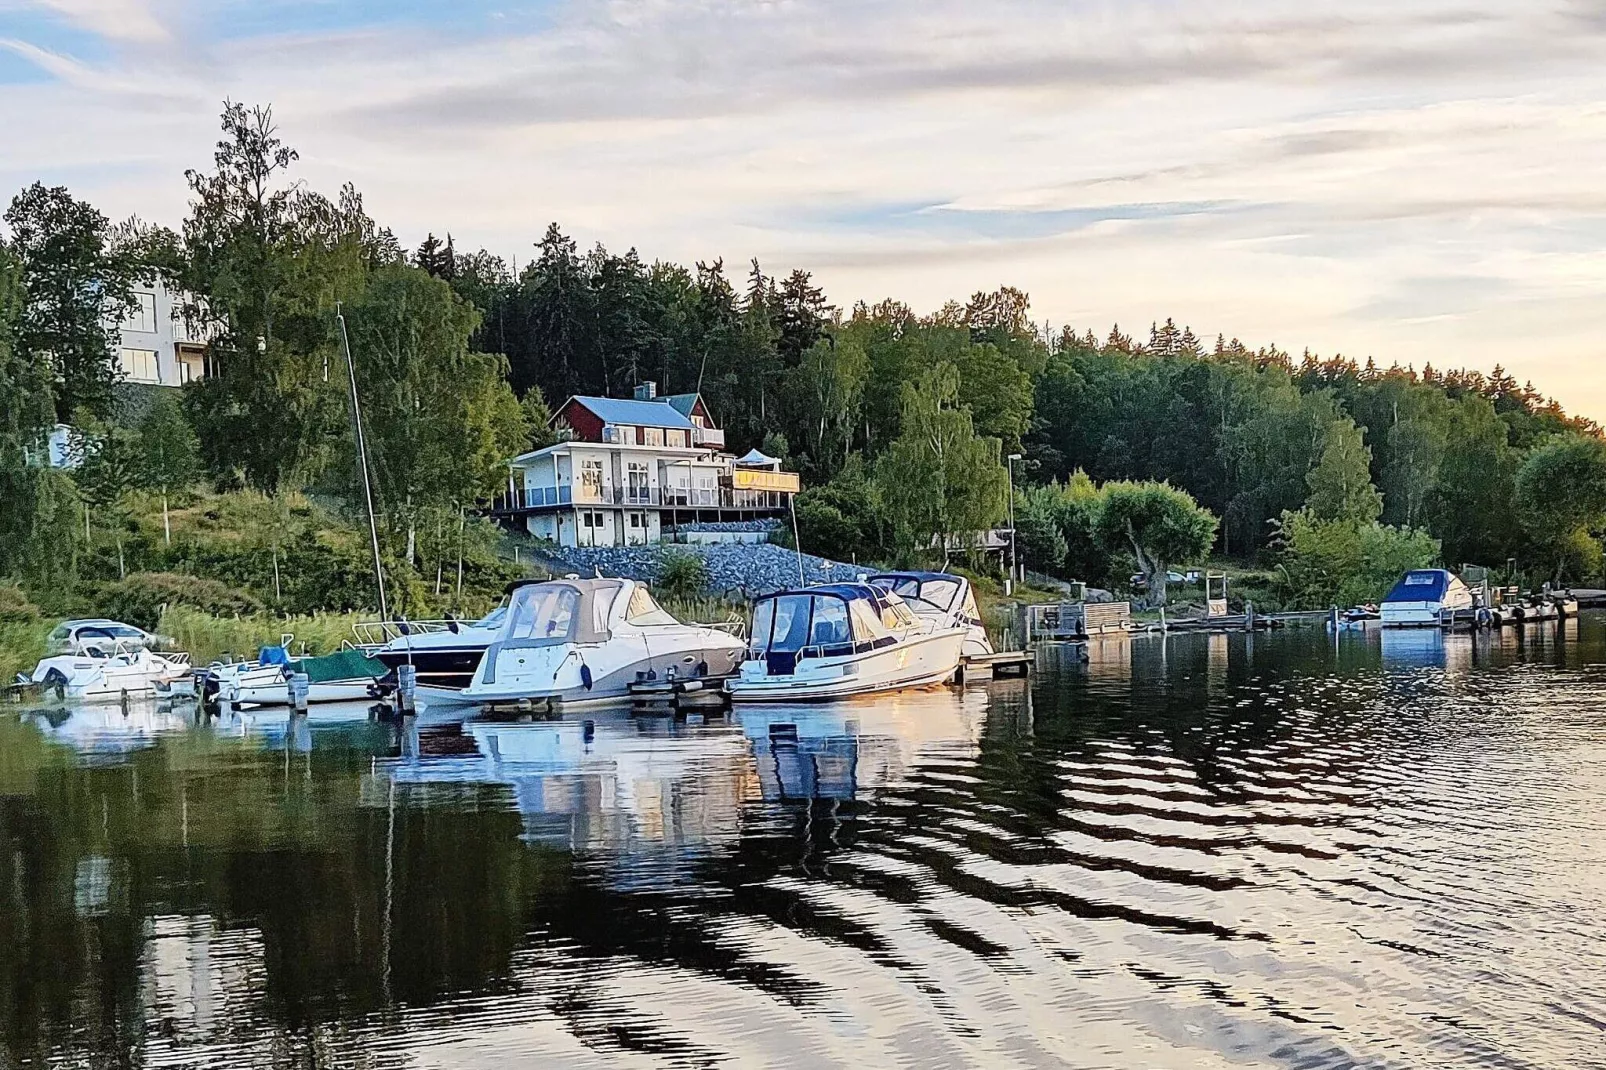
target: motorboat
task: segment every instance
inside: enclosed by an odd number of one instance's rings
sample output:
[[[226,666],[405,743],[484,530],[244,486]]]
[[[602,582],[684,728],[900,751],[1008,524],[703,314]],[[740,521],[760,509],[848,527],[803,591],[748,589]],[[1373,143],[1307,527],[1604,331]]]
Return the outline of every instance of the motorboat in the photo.
[[[828,699],[946,683],[956,679],[969,627],[918,616],[899,594],[869,583],[844,583],[778,592],[755,601],[749,655],[726,689],[735,703]]]
[[[1384,628],[1438,626],[1446,613],[1472,609],[1475,601],[1472,590],[1460,579],[1446,569],[1419,569],[1407,572],[1384,599],[1380,606],[1381,622]]]
[[[472,681],[487,648],[496,641],[507,613],[505,601],[484,617],[472,622],[460,622],[452,619],[420,622],[400,621],[357,625],[359,640],[365,640],[371,656],[377,658],[388,671],[383,689],[388,690],[394,686],[392,675],[403,665],[413,665],[416,675],[417,695],[427,701],[466,701],[460,694]]]
[[[868,583],[899,595],[916,615],[931,620],[940,626],[964,627],[967,631],[963,652],[964,657],[983,657],[995,653],[979,611],[973,587],[966,577],[946,573],[910,571],[882,573],[868,577]]]
[[[631,686],[639,681],[675,679],[684,680],[730,675],[741,662],[746,645],[726,628],[682,623],[659,606],[646,586],[631,579],[556,579],[515,588],[496,640],[488,647],[462,697],[477,704],[505,704],[543,701],[567,707],[603,704],[629,698]]]
[[[323,703],[370,699],[376,679],[384,673],[383,665],[360,650],[348,647],[329,655],[293,659],[288,652],[290,637],[286,636],[279,646],[264,647],[256,660],[214,663],[205,670],[203,687],[207,698],[227,701],[234,705],[272,706],[289,704],[289,681],[294,673],[305,673],[308,678],[308,703]]]
[[[70,653],[48,656],[37,664],[31,675],[18,677],[18,683],[36,685],[47,693],[54,691],[59,698],[86,701],[103,701],[156,692],[160,684],[169,681],[187,679],[192,671],[187,653],[158,654],[143,646],[114,641],[92,653]]]

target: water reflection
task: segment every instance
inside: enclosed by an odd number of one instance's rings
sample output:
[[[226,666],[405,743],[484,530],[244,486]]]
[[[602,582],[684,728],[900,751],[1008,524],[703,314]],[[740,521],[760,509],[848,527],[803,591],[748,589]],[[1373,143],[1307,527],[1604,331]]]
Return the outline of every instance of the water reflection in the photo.
[[[626,1061],[668,1065],[1583,1065],[1597,1056],[1606,1007],[1596,920],[1606,907],[1604,632],[1596,621],[1478,638],[1429,632],[1146,637],[1044,652],[1036,679],[842,704],[768,708],[684,721],[619,712],[546,720],[383,720],[359,704],[292,721],[282,711],[199,719],[185,707],[0,712],[0,1065],[614,1065]]]

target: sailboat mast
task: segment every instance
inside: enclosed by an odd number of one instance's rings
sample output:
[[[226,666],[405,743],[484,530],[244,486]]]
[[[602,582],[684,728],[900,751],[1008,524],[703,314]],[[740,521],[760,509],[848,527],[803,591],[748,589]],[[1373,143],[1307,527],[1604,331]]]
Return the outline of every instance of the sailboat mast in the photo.
[[[348,366],[348,378],[355,438],[364,492],[378,594],[381,620],[389,621],[387,596],[376,523],[366,446],[355,375],[355,368],[347,332],[347,328],[341,305],[337,301],[337,318],[339,322],[342,343]]]

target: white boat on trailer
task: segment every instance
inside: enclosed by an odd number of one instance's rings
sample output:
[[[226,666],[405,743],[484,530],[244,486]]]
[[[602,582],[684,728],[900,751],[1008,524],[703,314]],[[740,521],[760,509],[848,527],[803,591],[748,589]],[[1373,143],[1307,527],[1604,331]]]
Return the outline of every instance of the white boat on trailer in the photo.
[[[822,700],[948,683],[957,677],[969,628],[918,617],[898,594],[870,584],[850,583],[783,591],[755,601],[749,655],[736,678],[726,684],[733,703]]]
[[[628,701],[632,685],[645,680],[717,678],[732,674],[744,654],[745,642],[720,626],[684,624],[660,607],[644,585],[630,579],[558,579],[522,586],[513,591],[499,636],[486,650],[469,686],[463,689],[460,698],[479,705],[506,705],[540,702],[572,708]]]

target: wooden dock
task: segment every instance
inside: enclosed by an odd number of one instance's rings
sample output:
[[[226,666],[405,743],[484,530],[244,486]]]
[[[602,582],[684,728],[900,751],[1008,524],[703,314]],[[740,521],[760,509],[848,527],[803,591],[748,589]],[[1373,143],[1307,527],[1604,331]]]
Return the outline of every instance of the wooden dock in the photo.
[[[999,677],[1026,677],[1034,666],[1034,655],[1028,651],[1001,651],[986,655],[967,656],[963,659],[960,681],[965,684],[990,680]]]

